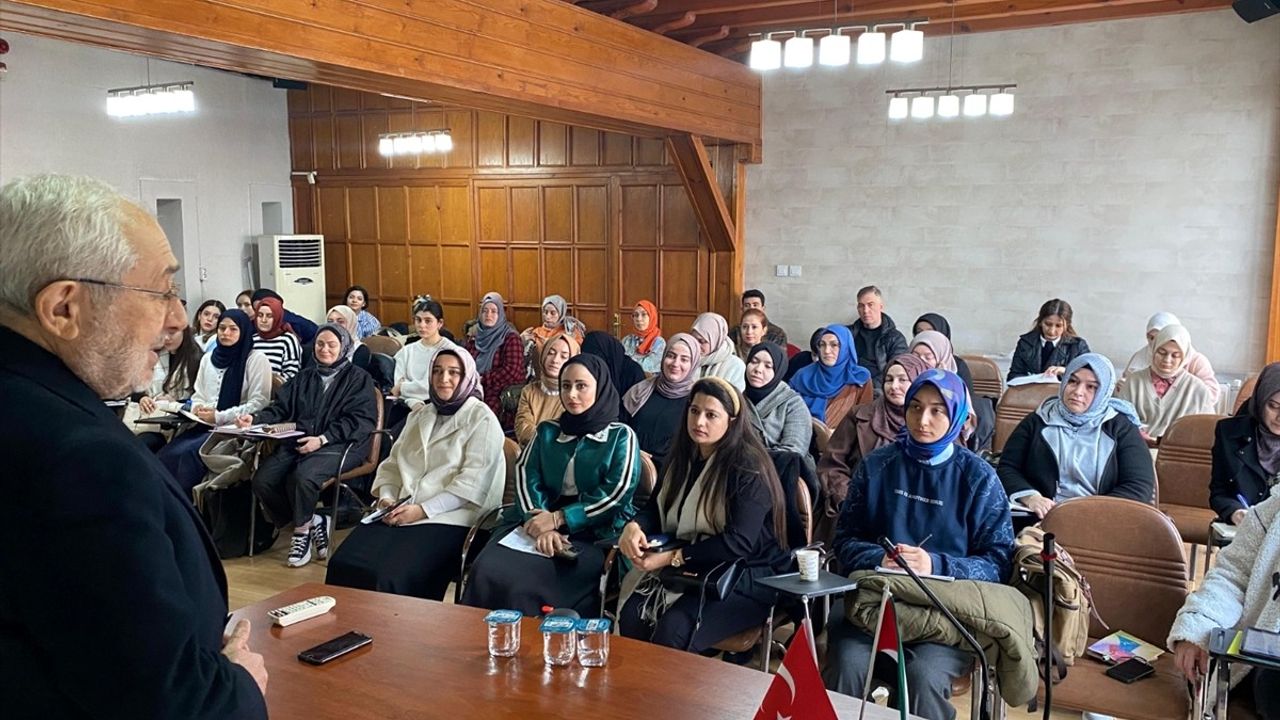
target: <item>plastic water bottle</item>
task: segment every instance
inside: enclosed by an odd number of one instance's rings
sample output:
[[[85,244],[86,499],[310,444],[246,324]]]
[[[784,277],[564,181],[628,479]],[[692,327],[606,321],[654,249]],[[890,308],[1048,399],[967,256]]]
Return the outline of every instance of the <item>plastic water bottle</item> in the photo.
[[[488,627],[488,650],[490,655],[496,657],[513,657],[519,652],[521,640],[521,621],[523,616],[522,612],[515,610],[494,610],[485,617],[485,621]]]
[[[607,664],[609,653],[611,622],[608,618],[578,619],[576,627],[578,639],[578,662],[585,667],[601,667]]]
[[[576,652],[576,632],[577,619],[563,616],[549,616],[544,619],[540,627],[544,641],[543,652],[544,662],[549,666],[566,666],[572,663]]]

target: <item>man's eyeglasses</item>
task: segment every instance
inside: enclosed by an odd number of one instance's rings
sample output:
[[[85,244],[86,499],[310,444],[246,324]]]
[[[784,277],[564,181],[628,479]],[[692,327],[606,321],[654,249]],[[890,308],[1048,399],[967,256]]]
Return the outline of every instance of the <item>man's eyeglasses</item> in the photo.
[[[88,278],[67,278],[66,280],[111,288],[133,291],[157,297],[167,304],[181,299],[181,287],[176,283],[172,283],[167,291],[163,291]]]

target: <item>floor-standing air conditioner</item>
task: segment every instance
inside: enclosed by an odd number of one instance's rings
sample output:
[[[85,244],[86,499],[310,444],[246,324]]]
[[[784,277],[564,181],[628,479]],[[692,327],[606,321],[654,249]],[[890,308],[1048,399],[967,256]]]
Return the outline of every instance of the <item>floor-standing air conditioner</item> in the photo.
[[[314,321],[322,321],[326,315],[325,269],[323,235],[264,235],[258,237],[258,254],[261,286],[275,291],[284,298],[284,304],[287,309]]]

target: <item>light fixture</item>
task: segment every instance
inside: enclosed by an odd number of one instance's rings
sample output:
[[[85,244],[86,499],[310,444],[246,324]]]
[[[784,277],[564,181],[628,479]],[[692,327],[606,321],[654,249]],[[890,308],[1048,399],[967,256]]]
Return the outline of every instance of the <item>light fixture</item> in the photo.
[[[195,112],[195,100],[192,82],[183,82],[108,90],[106,110],[109,116],[122,118],[158,114],[173,114]]]
[[[890,46],[890,60],[897,62],[908,63],[920,61],[923,57],[924,35],[923,31],[917,30],[912,25],[892,34]]]
[[[442,153],[449,152],[453,146],[450,131],[445,129],[420,132],[406,133],[388,133],[379,135],[378,146],[379,154],[385,156],[399,156]]]
[[[849,36],[835,32],[823,37],[819,40],[818,60],[820,64],[828,66],[841,66],[849,64],[851,57],[851,40]]]
[[[450,133],[444,132],[445,133],[440,133],[435,136],[436,144],[436,152],[445,153],[449,152],[453,149],[453,145]]]
[[[895,96],[890,100],[888,113],[891,120],[900,120],[908,117],[909,111],[909,99],[905,97]]]
[[[379,154],[385,156],[390,156],[394,154],[393,138],[388,136],[381,136],[379,139],[378,150]]]
[[[894,88],[885,91],[890,97],[889,115],[892,120],[910,117],[923,120],[934,117],[953,118],[962,114],[966,117],[979,117],[989,114],[1003,116],[1011,115],[1014,110],[1013,91],[1017,85],[997,84]]]
[[[911,117],[915,119],[928,119],[933,117],[934,113],[935,98],[927,95],[922,95],[912,99],[911,104]]]
[[[814,54],[813,38],[797,35],[785,41],[784,50],[784,66],[791,68],[807,68],[813,64]]]
[[[856,62],[860,65],[870,65],[882,63],[885,58],[885,51],[886,35],[873,29],[860,34],[857,43]]]
[[[997,93],[991,96],[988,111],[990,115],[997,116],[1007,116],[1012,114],[1014,110],[1014,95],[1009,92],[1007,88],[1001,88]]]
[[[937,116],[944,118],[953,118],[958,116],[960,112],[960,99],[957,95],[951,94],[947,94],[938,98],[937,103]]]
[[[766,36],[751,43],[749,65],[752,69],[761,70],[771,70],[779,68],[782,62],[782,44],[766,35]]]
[[[967,117],[979,117],[985,115],[987,111],[987,95],[976,92],[974,92],[964,98],[963,107],[963,114]]]

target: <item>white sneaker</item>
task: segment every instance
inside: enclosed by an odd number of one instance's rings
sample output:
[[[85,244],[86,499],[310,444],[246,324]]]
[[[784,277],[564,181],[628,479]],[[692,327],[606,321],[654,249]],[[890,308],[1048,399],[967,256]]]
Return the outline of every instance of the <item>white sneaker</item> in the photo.
[[[1081,720],[1115,720],[1113,716],[1105,715],[1086,711],[1081,714]]]
[[[295,532],[292,536],[291,547],[286,564],[290,567],[296,568],[304,566],[311,561],[311,534],[308,530],[301,533]]]

